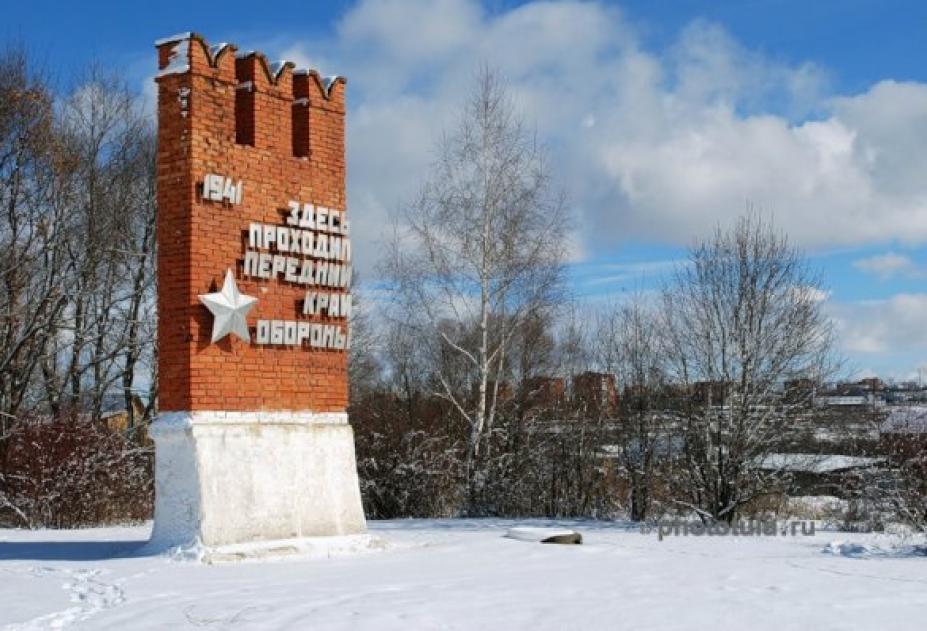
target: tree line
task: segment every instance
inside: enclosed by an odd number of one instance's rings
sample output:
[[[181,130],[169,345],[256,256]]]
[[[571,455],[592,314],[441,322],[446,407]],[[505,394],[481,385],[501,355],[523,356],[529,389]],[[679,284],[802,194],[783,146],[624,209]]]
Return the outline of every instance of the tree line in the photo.
[[[150,421],[156,400],[155,359],[155,137],[152,121],[143,111],[139,98],[119,77],[98,67],[89,69],[72,90],[56,91],[49,78],[36,70],[23,50],[9,49],[0,54],[0,516],[19,525],[71,522],[56,515],[65,512],[108,517],[107,504],[137,504],[133,497],[150,495],[150,482],[139,482],[138,470],[147,471],[146,456],[133,445],[132,432]],[[101,419],[112,406],[127,410],[127,436],[114,439],[83,419]],[[46,431],[50,421],[57,423],[57,431]]]
[[[359,289],[351,322],[350,403],[365,508],[369,517],[485,515],[627,517],[638,521],[676,513],[725,522],[768,507],[769,498],[786,494],[792,481],[789,470],[757,466],[774,453],[796,448],[814,419],[812,388],[836,371],[833,328],[822,307],[822,284],[799,250],[757,212],[697,242],[660,289],[626,296],[612,305],[591,305],[571,296],[566,270],[571,240],[569,203],[552,175],[544,148],[524,122],[497,72],[480,70],[456,126],[439,138],[435,161],[417,196],[396,212],[378,275]],[[155,278],[155,124],[123,80],[93,68],[70,90],[56,90],[20,50],[7,50],[0,63],[0,523],[69,526],[148,517],[151,511],[153,450],[143,431],[157,412]],[[898,493],[907,521],[925,523],[923,482]],[[922,477],[924,451],[906,446],[904,465]],[[120,423],[106,422],[114,399],[125,412]]]
[[[810,439],[819,416],[813,393],[841,370],[833,324],[823,307],[824,286],[804,255],[759,212],[749,210],[733,224],[695,242],[659,289],[625,296],[617,304],[596,307],[571,298],[565,272],[571,223],[566,198],[556,187],[543,148],[524,123],[497,72],[482,68],[456,125],[437,142],[436,159],[417,197],[398,211],[374,301],[382,324],[374,332],[362,318],[354,323],[351,418],[359,430],[358,447],[368,513],[375,516],[444,515],[627,516],[636,521],[679,513],[724,523],[768,509],[792,490],[796,478],[787,461],[773,467],[777,454],[818,450]],[[924,440],[912,436],[906,455],[887,449],[908,474],[895,471],[891,488],[874,489],[880,507],[923,527],[927,510],[923,492]]]

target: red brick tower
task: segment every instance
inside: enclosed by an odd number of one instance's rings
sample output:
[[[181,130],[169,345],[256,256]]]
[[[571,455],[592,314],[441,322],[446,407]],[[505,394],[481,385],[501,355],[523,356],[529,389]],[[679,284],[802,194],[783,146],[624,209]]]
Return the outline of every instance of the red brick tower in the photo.
[[[196,538],[209,545],[313,535],[358,533],[364,530],[355,466],[352,432],[347,422],[347,320],[350,313],[351,254],[345,196],[344,80],[294,68],[291,62],[270,63],[260,52],[240,52],[231,44],[210,47],[200,35],[186,33],[156,41],[158,56],[159,403],[160,415],[152,431],[157,447],[157,499],[154,539],[177,545]]]

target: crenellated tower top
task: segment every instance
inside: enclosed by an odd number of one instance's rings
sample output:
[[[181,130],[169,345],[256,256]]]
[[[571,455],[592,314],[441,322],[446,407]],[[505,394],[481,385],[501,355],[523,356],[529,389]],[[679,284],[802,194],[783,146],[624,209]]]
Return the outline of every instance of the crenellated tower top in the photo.
[[[157,40],[159,261],[159,377],[161,410],[293,411],[344,412],[347,402],[346,354],[340,341],[347,339],[350,270],[345,191],[345,80],[341,77],[323,77],[314,69],[297,69],[291,61],[270,62],[264,54],[223,43],[211,46],[201,35],[189,32]],[[257,299],[246,317],[251,341],[230,335],[213,344],[213,318],[199,298],[219,291],[229,271],[241,294]],[[277,345],[265,334],[276,325],[293,328],[299,344]],[[301,239],[298,253],[291,244],[265,240],[263,230],[285,230],[280,238]],[[318,209],[326,223],[313,224],[305,208]],[[298,226],[290,222],[293,203],[302,208]]]

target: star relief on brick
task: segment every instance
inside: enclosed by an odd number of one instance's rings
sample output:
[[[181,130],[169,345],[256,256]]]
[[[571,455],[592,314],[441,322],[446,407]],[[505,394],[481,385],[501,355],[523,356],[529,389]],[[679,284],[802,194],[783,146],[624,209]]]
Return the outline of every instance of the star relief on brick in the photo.
[[[199,295],[199,299],[213,315],[213,326],[211,342],[215,343],[231,333],[250,343],[250,335],[246,320],[246,315],[257,302],[256,298],[244,295],[239,292],[233,273],[228,269],[221,292]]]

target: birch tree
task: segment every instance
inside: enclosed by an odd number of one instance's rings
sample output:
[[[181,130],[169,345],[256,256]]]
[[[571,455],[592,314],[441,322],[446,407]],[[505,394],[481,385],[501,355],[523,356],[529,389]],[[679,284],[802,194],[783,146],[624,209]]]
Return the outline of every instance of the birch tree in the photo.
[[[455,129],[443,137],[437,148],[437,159],[417,198],[399,213],[396,230],[388,251],[387,277],[395,295],[395,315],[413,329],[434,360],[432,393],[449,402],[468,426],[467,471],[479,456],[496,417],[500,386],[506,374],[507,352],[514,332],[530,315],[553,300],[560,284],[566,226],[564,197],[554,188],[543,150],[521,120],[498,74],[483,68],[477,78]]]

